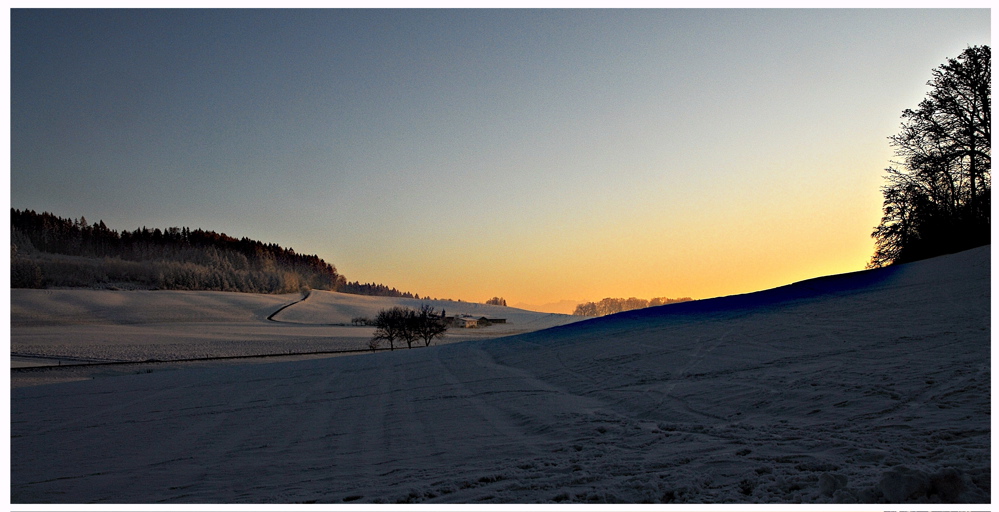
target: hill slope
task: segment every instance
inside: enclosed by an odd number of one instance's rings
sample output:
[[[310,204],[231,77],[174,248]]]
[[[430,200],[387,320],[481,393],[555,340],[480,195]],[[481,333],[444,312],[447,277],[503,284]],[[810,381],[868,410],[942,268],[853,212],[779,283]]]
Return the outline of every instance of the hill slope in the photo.
[[[990,246],[966,252],[887,269],[808,281],[766,292],[635,311],[508,338],[454,344],[429,349],[303,362],[158,373],[12,390],[11,491],[12,502],[498,502],[829,502],[990,501]]]
[[[358,317],[374,318],[379,310],[397,306],[419,309],[424,304],[432,306],[436,311],[444,311],[448,316],[467,315],[475,318],[483,317],[506,320],[506,323],[493,325],[478,332],[489,337],[536,330],[579,321],[579,317],[568,315],[530,311],[509,307],[470,302],[392,297],[363,296],[327,291],[312,291],[307,300],[298,303],[274,316],[275,321],[300,324],[350,323],[353,318]],[[452,335],[462,331],[471,332],[460,329],[450,331]]]
[[[438,344],[522,333],[578,321],[579,317],[535,312],[475,303],[367,296],[312,290],[304,300],[301,294],[274,295],[232,292],[162,290],[123,291],[79,289],[11,289],[10,347],[14,362],[21,366],[56,365],[58,361],[75,362],[92,361],[111,362],[155,360],[159,361],[357,350],[366,350],[375,328],[351,325],[352,318],[359,316],[374,318],[379,310],[401,305],[414,308],[427,303],[451,315],[462,314],[502,318],[507,321],[479,329],[451,329],[445,337],[434,342]],[[83,368],[64,368],[57,371],[18,373],[12,383],[13,387],[107,374],[107,367],[85,372]]]

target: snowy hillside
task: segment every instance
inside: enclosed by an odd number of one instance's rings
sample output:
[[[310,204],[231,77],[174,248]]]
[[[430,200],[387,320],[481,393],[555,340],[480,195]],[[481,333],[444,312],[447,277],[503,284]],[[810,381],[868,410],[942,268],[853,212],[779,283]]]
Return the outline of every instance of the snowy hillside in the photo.
[[[375,328],[351,325],[352,318],[359,316],[373,318],[380,310],[400,305],[415,308],[427,303],[451,315],[464,314],[506,319],[506,323],[492,325],[481,329],[452,329],[449,334],[434,344],[440,344],[522,333],[578,321],[580,317],[537,312],[475,303],[364,296],[313,290],[305,300],[300,294],[270,295],[246,293],[198,291],[121,291],[78,289],[11,289],[11,353],[14,366],[96,361],[109,362],[154,360],[158,361],[331,351],[366,350]],[[59,372],[19,374],[13,386],[79,378],[67,370]]]
[[[990,502],[990,247],[893,268],[818,279],[760,293],[651,308],[496,340],[471,341],[426,349],[297,362],[159,372],[11,390],[11,497],[13,502],[174,503],[568,503],[572,502],[817,503]]]
[[[326,291],[312,291],[307,299],[281,311],[273,319],[281,322],[301,324],[349,323],[356,317],[374,318],[380,310],[395,306],[401,306],[416,309],[425,304],[432,306],[437,311],[444,311],[448,316],[467,315],[474,317],[501,318],[507,321],[503,324],[496,324],[479,331],[452,331],[452,335],[469,335],[477,333],[483,336],[492,337],[547,328],[577,321],[580,317],[531,311],[509,307],[467,302],[353,295]]]

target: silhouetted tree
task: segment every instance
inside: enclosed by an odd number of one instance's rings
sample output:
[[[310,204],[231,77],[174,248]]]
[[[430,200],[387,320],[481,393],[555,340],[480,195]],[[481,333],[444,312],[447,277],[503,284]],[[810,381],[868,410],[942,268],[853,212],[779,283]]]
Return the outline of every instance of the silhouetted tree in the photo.
[[[404,308],[404,316],[401,318],[402,326],[400,333],[401,338],[406,342],[408,348],[411,349],[413,344],[419,337],[418,333],[419,325],[419,318],[416,312],[409,308]]]
[[[484,303],[490,305],[507,306],[506,300],[501,297],[493,297]]]
[[[352,317],[351,323],[356,326],[363,326],[374,325],[373,321],[370,318],[362,316]]]
[[[882,220],[871,235],[875,240],[875,252],[868,266],[877,267],[916,260],[962,250],[990,243],[991,141],[991,71],[989,46],[968,47],[956,58],[932,71],[932,79],[926,84],[933,88],[915,110],[907,109],[902,114],[902,132],[889,138],[899,160],[886,170]]]
[[[448,326],[443,313],[437,313],[430,305],[423,305],[417,310],[398,306],[379,311],[374,321],[376,330],[369,346],[374,351],[381,341],[389,341],[390,349],[394,351],[394,341],[399,340],[405,341],[409,349],[417,339],[422,339],[426,347],[430,345],[433,339],[441,337],[446,333]]]
[[[447,332],[449,325],[442,311],[439,315],[431,305],[423,304],[416,315],[416,330],[418,337],[424,341],[425,346],[429,346],[434,338],[442,337]]]
[[[345,281],[337,286],[336,291],[343,293],[374,296],[400,297],[403,298],[419,298],[410,292],[402,292],[394,288],[379,284],[372,283],[348,282]]]
[[[388,342],[390,346],[390,350],[394,350],[394,342],[399,339],[402,339],[404,332],[407,328],[408,318],[410,309],[396,306],[392,308],[379,311],[375,318],[374,323],[376,327],[373,340],[383,340]]]

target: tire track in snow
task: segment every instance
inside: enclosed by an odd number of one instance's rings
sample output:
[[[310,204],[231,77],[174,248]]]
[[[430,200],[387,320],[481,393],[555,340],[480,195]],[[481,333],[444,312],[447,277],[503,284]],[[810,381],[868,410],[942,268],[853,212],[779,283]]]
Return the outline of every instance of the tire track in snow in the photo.
[[[680,401],[689,412],[714,419],[719,419],[718,417],[695,410],[682,398],[673,396],[672,394],[677,385],[689,374],[690,370],[697,366],[701,362],[711,353],[720,346],[725,339],[732,333],[733,329],[729,329],[720,336],[706,349],[704,344],[698,343],[693,353],[689,362],[677,371],[675,377],[671,378],[669,383],[664,389],[660,391],[662,397],[657,403],[648,413],[661,410],[667,400],[671,399]]]
[[[387,481],[404,482],[414,476],[410,473],[418,460],[427,454],[422,453],[424,439],[417,440],[409,437],[413,430],[409,423],[416,420],[411,403],[413,397],[409,386],[411,377],[405,364],[398,364],[398,360],[390,357],[380,360],[376,366],[365,366],[364,382],[351,382],[368,393],[361,395],[353,395],[337,401],[335,420],[338,437],[329,447],[331,461],[350,461],[336,468],[342,480],[338,494],[330,497],[335,501],[353,501],[359,499],[383,498],[391,493],[383,487]]]
[[[434,361],[436,367],[440,370],[439,374],[450,388],[455,392],[454,398],[459,398],[473,409],[478,417],[491,427],[495,434],[502,436],[511,442],[515,442],[522,437],[511,433],[512,422],[501,410],[487,402],[480,394],[470,389],[463,380],[457,376],[441,358],[441,352],[436,350]],[[483,380],[481,373],[479,381]]]
[[[147,450],[161,456],[175,452],[174,442],[196,446],[192,460],[176,464],[189,466],[189,470],[172,470],[164,486],[177,493],[163,500],[175,502],[190,502],[212,499],[204,484],[231,475],[240,484],[227,489],[227,495],[216,495],[223,501],[244,501],[255,495],[271,496],[278,500],[286,500],[302,495],[302,482],[316,479],[327,469],[328,429],[334,415],[332,408],[309,405],[328,401],[325,392],[332,387],[331,382],[339,379],[340,371],[303,373],[291,379],[269,378],[247,381],[233,380],[223,384],[227,389],[215,395],[202,398],[199,406],[176,418],[167,419],[179,425],[175,435],[153,441]],[[272,460],[281,460],[285,473],[271,471]],[[147,467],[146,472],[154,471],[148,458],[139,457]],[[123,479],[125,485],[134,485],[127,474]],[[186,400],[181,392],[176,399]]]

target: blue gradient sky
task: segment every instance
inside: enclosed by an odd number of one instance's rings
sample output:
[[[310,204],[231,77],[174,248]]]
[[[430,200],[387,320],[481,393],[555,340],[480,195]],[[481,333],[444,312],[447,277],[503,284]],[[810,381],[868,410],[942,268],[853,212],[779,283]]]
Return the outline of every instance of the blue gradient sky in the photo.
[[[757,290],[811,277],[861,269],[874,249],[869,234],[880,218],[880,178],[892,155],[886,138],[899,130],[901,112],[923,99],[931,70],[969,45],[990,44],[989,10],[879,10],[565,10],[78,11],[14,10],[11,15],[11,206],[104,222],[114,230],[177,226],[199,227],[278,244],[331,261],[348,279],[382,283],[424,295],[478,301],[500,294],[511,304],[637,296],[713,296]]]

